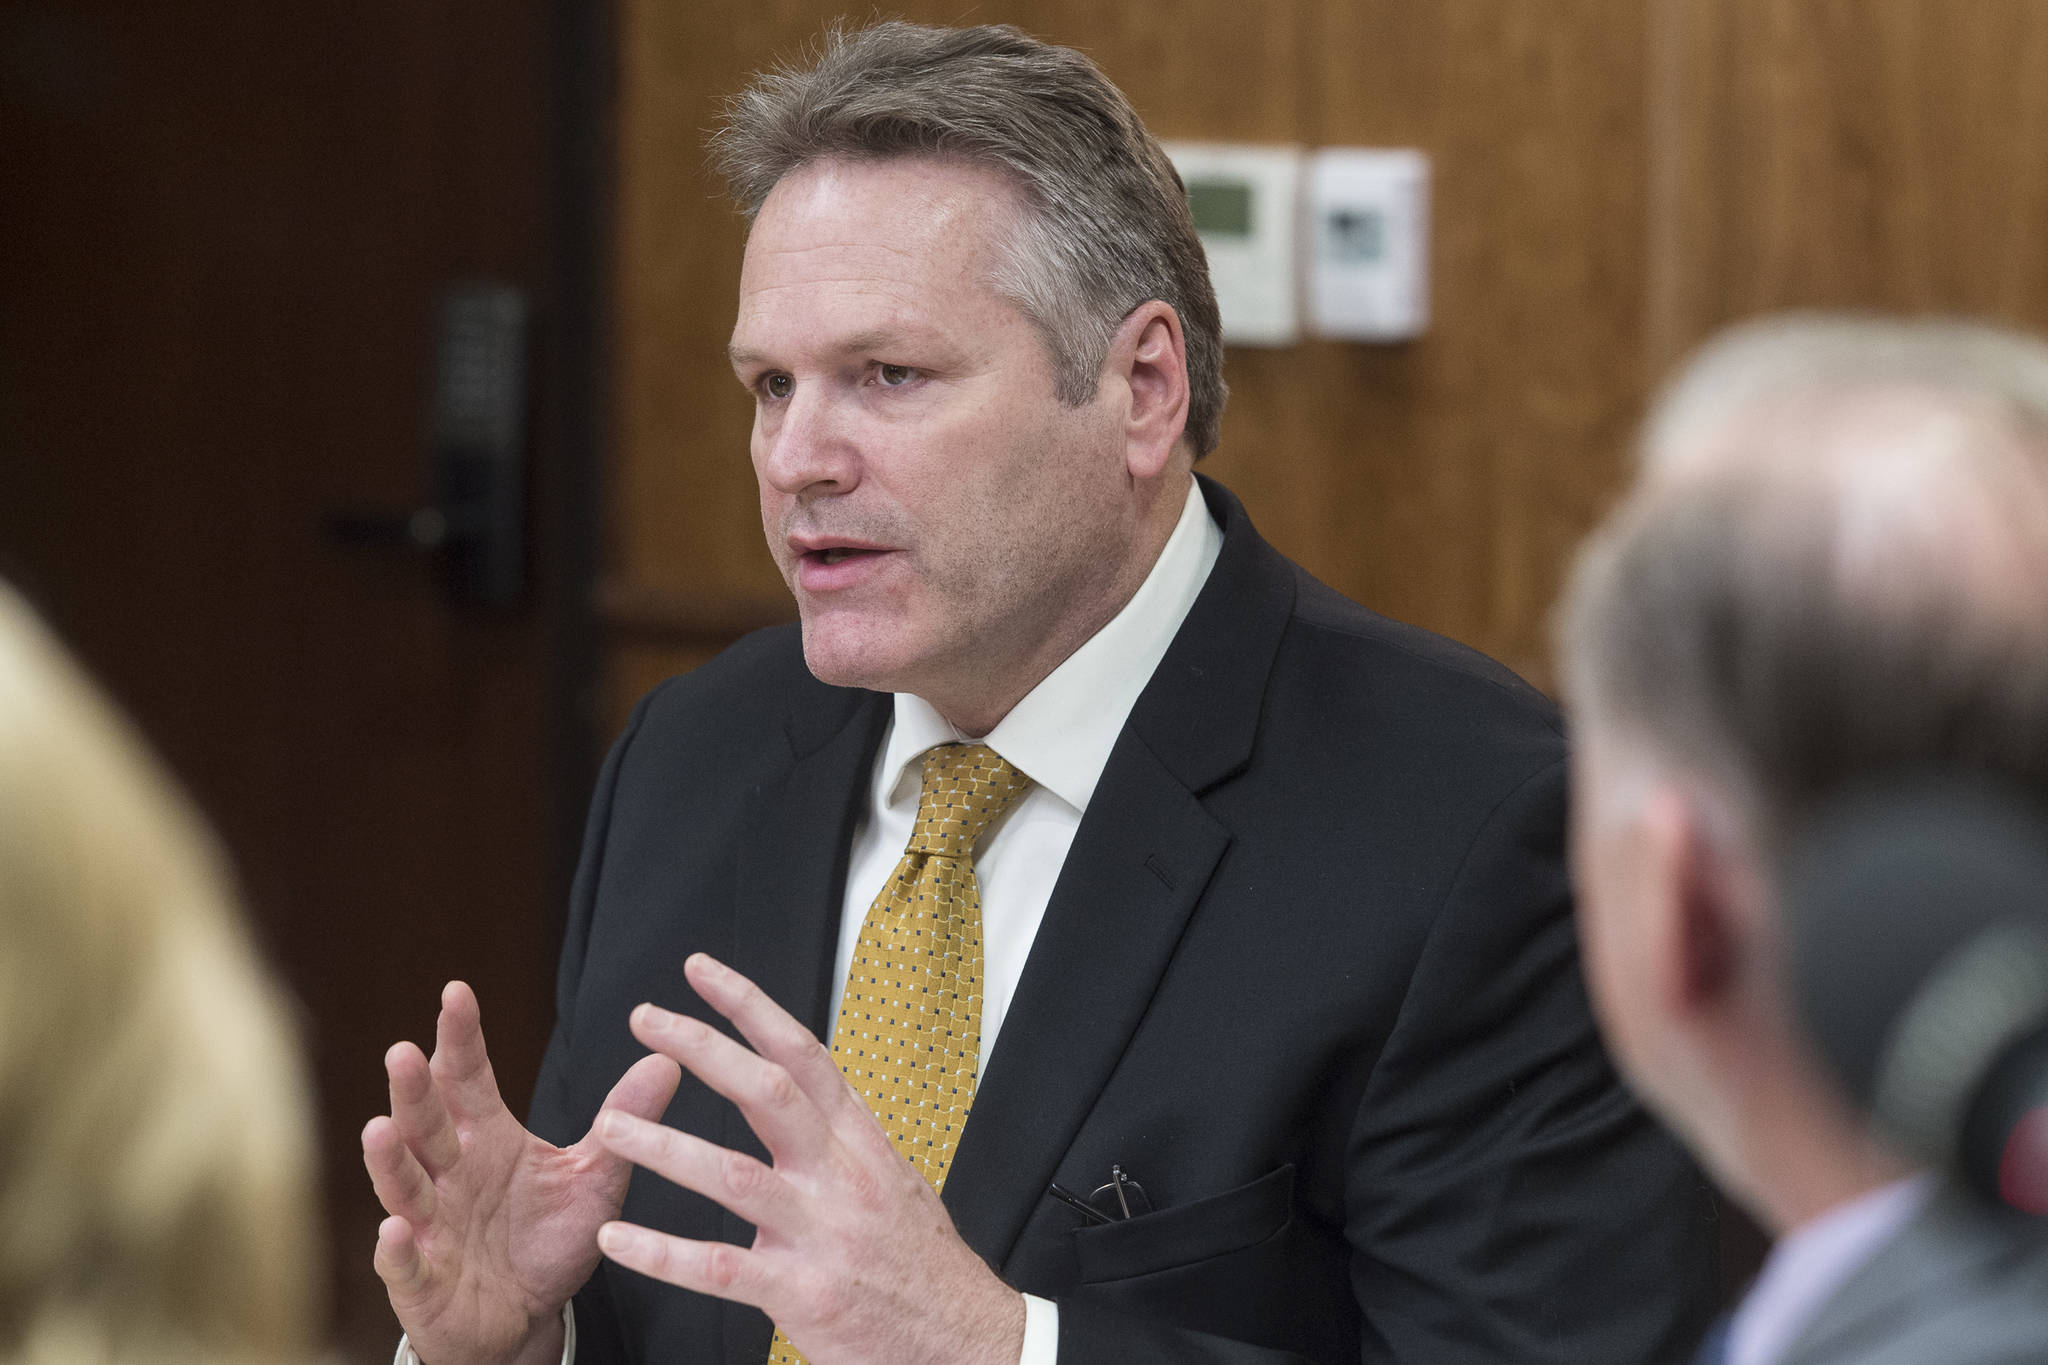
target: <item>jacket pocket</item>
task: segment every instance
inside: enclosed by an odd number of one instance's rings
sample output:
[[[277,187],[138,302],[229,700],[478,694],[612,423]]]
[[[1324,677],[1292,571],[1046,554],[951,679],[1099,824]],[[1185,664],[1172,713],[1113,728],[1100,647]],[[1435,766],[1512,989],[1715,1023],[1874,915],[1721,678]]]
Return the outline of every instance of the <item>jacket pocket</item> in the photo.
[[[1081,1284],[1097,1283],[1186,1266],[1245,1249],[1265,1241],[1284,1230],[1292,1218],[1294,1167],[1290,1164],[1221,1194],[1121,1221],[1077,1229],[1072,1236]]]

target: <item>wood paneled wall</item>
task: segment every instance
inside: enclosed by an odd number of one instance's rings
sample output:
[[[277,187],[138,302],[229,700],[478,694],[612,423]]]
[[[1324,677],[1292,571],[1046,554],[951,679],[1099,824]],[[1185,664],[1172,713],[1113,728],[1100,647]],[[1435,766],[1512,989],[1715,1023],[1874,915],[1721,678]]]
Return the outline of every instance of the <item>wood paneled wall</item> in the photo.
[[[1755,312],[1784,307],[1847,307],[1976,315],[2048,330],[2048,7],[2035,0],[1736,0],[1711,6],[1671,0],[1655,5],[1651,33],[1651,218],[1649,350],[1660,368],[1715,326]]]
[[[1766,308],[1818,304],[1970,312],[2048,327],[2048,7],[2035,0],[1574,0],[1268,0],[1103,5],[1097,0],[955,0],[895,5],[904,18],[1009,22],[1091,53],[1162,137],[1421,147],[1434,163],[1434,325],[1425,340],[1391,347],[1328,343],[1230,352],[1223,448],[1203,466],[1241,493],[1263,533],[1338,588],[1379,609],[1473,643],[1547,684],[1545,616],[1572,548],[1625,479],[1629,436],[1654,377],[1717,324]],[[617,422],[602,606],[609,627],[608,704],[613,718],[658,677],[701,660],[747,625],[790,613],[760,540],[746,449],[750,405],[723,362],[744,235],[703,158],[719,103],[755,69],[798,48],[841,8],[811,0],[622,0],[615,359]]]

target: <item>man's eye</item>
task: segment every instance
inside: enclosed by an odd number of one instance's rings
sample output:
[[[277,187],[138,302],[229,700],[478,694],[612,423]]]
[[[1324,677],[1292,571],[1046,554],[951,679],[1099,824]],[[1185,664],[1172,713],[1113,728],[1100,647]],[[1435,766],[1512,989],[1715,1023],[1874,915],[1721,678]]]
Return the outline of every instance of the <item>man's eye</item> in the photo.
[[[768,376],[763,383],[764,392],[771,398],[780,399],[788,398],[793,390],[793,378],[787,374],[777,373]]]
[[[883,364],[878,367],[878,376],[883,386],[894,387],[909,383],[915,372],[909,367],[900,365]]]

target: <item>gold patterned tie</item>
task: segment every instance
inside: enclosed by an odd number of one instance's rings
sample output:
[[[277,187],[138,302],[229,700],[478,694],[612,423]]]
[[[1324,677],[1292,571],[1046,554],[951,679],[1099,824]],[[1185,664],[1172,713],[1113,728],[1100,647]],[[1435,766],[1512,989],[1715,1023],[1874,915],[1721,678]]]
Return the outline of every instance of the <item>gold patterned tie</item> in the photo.
[[[897,868],[867,912],[853,956],[833,1042],[833,1054],[850,1083],[860,1092],[898,1151],[940,1190],[973,1099],[979,1059],[982,998],[982,953],[979,893],[972,860],[974,843],[986,827],[1032,785],[1030,780],[985,745],[947,744],[928,751],[922,756],[923,784],[916,824]],[[766,1365],[804,1365],[804,1360],[778,1328]]]

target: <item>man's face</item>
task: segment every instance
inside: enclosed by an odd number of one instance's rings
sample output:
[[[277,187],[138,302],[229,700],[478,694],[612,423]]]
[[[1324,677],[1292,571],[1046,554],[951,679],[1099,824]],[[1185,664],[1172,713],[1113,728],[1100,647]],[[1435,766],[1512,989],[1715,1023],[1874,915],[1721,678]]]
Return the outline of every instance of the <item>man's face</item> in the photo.
[[[800,607],[807,665],[826,682],[921,694],[960,724],[1001,695],[994,719],[1116,610],[1103,605],[1128,554],[1135,513],[1117,416],[1102,398],[1071,409],[1056,400],[1052,367],[1036,328],[989,281],[1022,199],[998,174],[956,162],[911,158],[876,162],[818,161],[784,177],[761,207],[747,246],[732,351],[735,371],[757,401],[751,447],[768,544]]]

